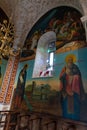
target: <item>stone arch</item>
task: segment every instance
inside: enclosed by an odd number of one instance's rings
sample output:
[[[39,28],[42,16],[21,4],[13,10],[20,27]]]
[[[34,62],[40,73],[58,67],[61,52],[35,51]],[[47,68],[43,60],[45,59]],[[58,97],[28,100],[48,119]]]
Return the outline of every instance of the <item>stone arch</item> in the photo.
[[[85,12],[83,6],[82,8],[82,3],[79,2],[79,0],[75,1],[75,0],[72,1],[68,0],[60,0],[56,1],[58,0],[54,1],[50,1],[50,2],[44,0],[42,4],[41,3],[41,8],[42,10],[38,12],[40,12],[38,17],[37,18],[34,23],[36,23],[36,20],[37,22],[39,18],[40,18],[49,11],[53,9],[53,8],[62,7],[60,6],[65,6],[72,7],[78,11],[83,15],[85,15]],[[38,10],[40,10],[39,8]],[[44,5],[44,3],[45,3],[45,4]],[[46,6],[45,7],[45,5],[46,5]]]
[[[72,1],[68,0],[67,1],[63,0],[55,0],[57,1],[49,0],[51,1],[43,0],[39,1],[41,0],[39,0],[35,2],[35,0],[31,0],[33,1],[29,4],[29,1],[27,0],[26,1],[22,1],[21,4],[20,4],[15,8],[20,8],[20,10],[22,6],[22,12],[25,12],[23,13],[28,15],[27,16],[23,18],[24,17],[20,15],[19,17],[21,21],[23,21],[21,24],[20,21],[18,25],[18,23],[14,23],[18,26],[19,25],[18,29],[16,26],[18,32],[16,32],[17,37],[19,34],[19,36],[20,37],[16,38],[15,42],[16,44],[23,43],[22,45],[23,45],[26,38],[28,34],[28,33],[37,21],[45,14],[52,9],[60,6],[66,6],[66,5],[70,7],[72,7],[76,9],[82,13],[83,16],[84,14],[84,10],[79,0],[75,1],[75,0]],[[21,13],[20,13],[21,11],[19,10],[19,14],[23,14]],[[26,4],[26,9],[25,7]],[[28,29],[27,27],[28,25]]]
[[[9,17],[11,12],[13,12],[14,16],[14,19],[16,19],[18,20],[15,20],[14,24],[16,29],[15,39],[14,44],[18,46],[21,42],[21,44],[20,46],[22,47],[29,31],[40,17],[41,17],[47,12],[52,9],[56,7],[63,6],[67,6],[72,7],[76,9],[82,13],[82,15],[85,15],[86,11],[86,8],[82,8],[84,7],[84,3],[82,1],[78,0],[77,1],[75,0],[72,1],[68,0],[54,0],[56,1],[50,0],[51,1],[43,0],[36,0],[38,1],[33,0],[29,2],[29,0],[23,1],[18,1],[18,2],[9,0],[9,2],[8,2],[5,0],[3,0],[3,3],[1,0],[0,5],[5,11],[8,15]],[[15,10],[13,10],[13,9],[15,5]],[[19,9],[19,13],[17,12]],[[20,22],[23,21],[22,23]],[[25,15],[26,13],[26,17]],[[16,14],[18,15],[15,15]],[[24,15],[21,15],[22,14]],[[17,36],[19,37],[16,37]]]

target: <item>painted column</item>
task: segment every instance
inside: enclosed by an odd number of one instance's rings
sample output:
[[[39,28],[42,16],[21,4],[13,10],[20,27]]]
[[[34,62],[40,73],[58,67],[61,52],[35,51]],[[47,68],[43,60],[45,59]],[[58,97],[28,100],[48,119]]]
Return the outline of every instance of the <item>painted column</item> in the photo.
[[[8,61],[8,63],[6,69],[6,70],[3,81],[1,89],[0,98],[0,104],[2,107],[1,106],[0,110],[9,110],[10,108],[12,98],[14,87],[14,83],[17,70],[19,61],[19,56],[15,57],[11,56],[10,57]]]

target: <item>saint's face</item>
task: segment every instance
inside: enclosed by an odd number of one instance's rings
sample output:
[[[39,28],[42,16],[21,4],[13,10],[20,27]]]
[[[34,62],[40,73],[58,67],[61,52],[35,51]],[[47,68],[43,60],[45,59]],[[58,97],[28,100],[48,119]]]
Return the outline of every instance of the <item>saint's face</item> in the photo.
[[[71,58],[68,58],[67,65],[68,67],[72,67],[73,63],[73,58],[69,57]]]
[[[73,63],[73,58],[69,57],[71,58],[68,58],[68,63]]]

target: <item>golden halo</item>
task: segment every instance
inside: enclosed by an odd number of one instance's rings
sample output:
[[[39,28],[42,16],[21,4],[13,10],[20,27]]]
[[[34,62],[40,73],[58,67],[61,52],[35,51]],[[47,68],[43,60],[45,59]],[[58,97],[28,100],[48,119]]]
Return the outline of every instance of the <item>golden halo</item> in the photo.
[[[76,61],[76,56],[73,54],[68,54],[65,59],[66,63],[67,63],[69,58],[72,58],[73,59],[73,63],[77,62]]]

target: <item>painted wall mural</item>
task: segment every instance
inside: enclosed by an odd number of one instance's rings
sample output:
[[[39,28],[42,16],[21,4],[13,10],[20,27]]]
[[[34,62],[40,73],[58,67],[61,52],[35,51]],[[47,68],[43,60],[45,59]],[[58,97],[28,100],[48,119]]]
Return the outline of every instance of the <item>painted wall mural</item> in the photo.
[[[86,63],[87,59],[85,56],[87,53],[87,48],[83,48],[79,50],[78,51],[78,52],[76,50],[74,51],[64,53],[56,55],[55,64],[55,76],[50,78],[42,78],[44,77],[38,78],[32,78],[32,74],[34,65],[34,60],[30,60],[22,62],[20,62],[17,74],[15,85],[16,89],[15,90],[14,97],[12,105],[12,109],[18,109],[16,108],[23,109],[27,109],[35,111],[44,112],[56,115],[62,116],[62,117],[76,120],[87,121],[87,117],[86,113],[87,107],[87,86],[86,88],[87,80],[87,72],[85,71],[86,67]],[[23,68],[27,68],[26,72],[23,73],[23,75],[22,75],[22,71],[26,69]],[[82,56],[79,59],[78,53]],[[21,96],[21,99],[20,99],[16,96]],[[26,80],[26,85],[25,82],[25,78]],[[18,87],[19,84],[19,89]],[[20,93],[19,91],[20,89]]]
[[[68,7],[59,7],[50,11],[40,19],[32,29],[29,34],[25,42],[24,49],[22,53],[20,61],[15,82],[15,87],[12,105],[11,109],[20,109],[24,110],[28,109],[32,111],[38,111],[60,116],[64,118],[65,118],[87,122],[87,85],[86,87],[87,81],[87,73],[86,69],[87,63],[87,46],[85,40],[85,33],[84,29],[80,20],[81,16],[79,12],[72,8]],[[54,67],[54,73],[53,77],[32,77],[34,66],[35,60],[34,60],[36,52],[38,40],[42,34],[49,31],[55,31],[57,39],[56,44],[55,56]],[[36,72],[37,74],[37,69],[41,66],[38,65],[38,68],[37,67]],[[41,61],[39,59],[38,64],[40,64]],[[32,38],[34,37],[35,39]]]

